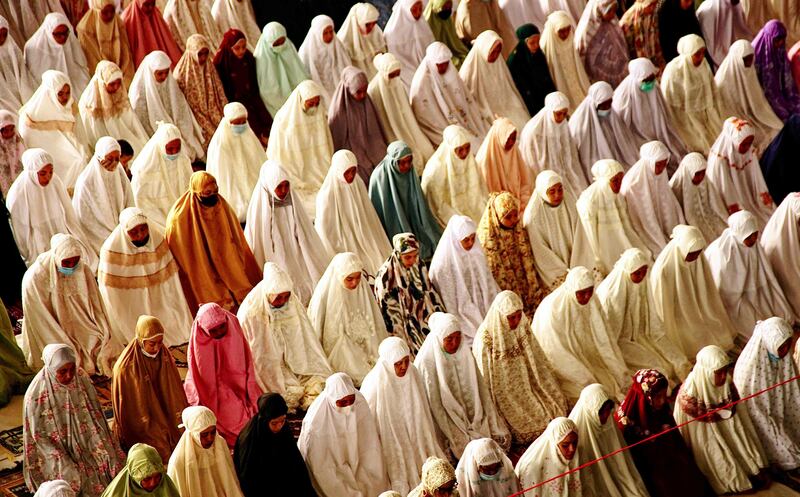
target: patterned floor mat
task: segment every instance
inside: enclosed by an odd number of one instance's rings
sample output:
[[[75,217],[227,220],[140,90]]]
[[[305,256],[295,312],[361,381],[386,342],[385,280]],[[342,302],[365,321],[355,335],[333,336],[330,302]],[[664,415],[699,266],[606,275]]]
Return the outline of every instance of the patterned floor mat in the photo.
[[[0,445],[16,456],[22,456],[23,452],[23,430],[22,425],[18,427],[0,432]]]

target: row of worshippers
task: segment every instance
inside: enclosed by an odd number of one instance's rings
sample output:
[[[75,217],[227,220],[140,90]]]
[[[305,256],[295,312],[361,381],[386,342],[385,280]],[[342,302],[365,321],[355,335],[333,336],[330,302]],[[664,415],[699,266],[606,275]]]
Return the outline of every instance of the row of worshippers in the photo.
[[[78,364],[71,346],[51,343],[44,351],[45,364],[26,392],[24,409],[25,479],[31,490],[48,491],[52,480],[61,480],[67,495],[111,496],[156,494],[172,497],[262,495],[265,488],[304,496],[375,495],[390,489],[399,496],[484,495],[503,497],[542,483],[542,496],[710,496],[764,488],[770,465],[790,472],[800,467],[800,434],[797,429],[800,388],[792,379],[799,374],[791,324],[778,316],[761,321],[735,364],[724,350],[712,344],[699,350],[694,367],[679,387],[673,383],[674,407],[669,403],[670,380],[655,368],[635,371],[626,392],[611,393],[606,386],[592,382],[581,388],[571,410],[557,389],[534,411],[508,411],[492,390],[496,376],[485,367],[506,363],[504,381],[514,381],[515,394],[526,396],[525,387],[554,388],[553,364],[542,356],[537,340],[526,333],[494,332],[484,343],[498,348],[483,357],[476,342],[471,353],[461,337],[459,319],[441,312],[432,317],[432,330],[415,360],[405,341],[393,336],[381,342],[379,358],[358,391],[347,373],[331,374],[307,412],[296,443],[287,420],[288,406],[281,394],[269,393],[254,397],[237,437],[227,431],[233,390],[229,390],[223,417],[203,405],[187,406],[187,398],[199,391],[196,377],[188,376],[184,396],[178,371],[160,339],[163,329],[156,318],[142,316],[138,334],[114,369],[134,368],[141,377],[113,378],[114,429],[108,427],[89,376]],[[242,337],[232,314],[211,305],[197,322],[192,344]],[[129,439],[118,423],[151,413],[119,411],[118,406],[141,411],[135,402],[151,402],[169,410],[166,417],[143,427],[136,418],[137,436]],[[492,320],[511,323],[514,300],[497,299]],[[450,477],[433,486],[427,478],[433,459],[449,468]],[[533,433],[518,433],[509,414],[532,416],[540,419],[528,420]],[[530,445],[514,467],[505,453],[512,443]],[[607,458],[602,457],[647,438],[649,442]],[[241,368],[244,363],[227,361],[212,367]],[[245,362],[247,370],[237,374],[253,376],[252,362]],[[234,376],[238,373],[211,369],[205,372]],[[604,458],[576,472],[570,471],[598,458]],[[83,436],[68,436],[77,428]],[[455,472],[448,461],[458,461]]]

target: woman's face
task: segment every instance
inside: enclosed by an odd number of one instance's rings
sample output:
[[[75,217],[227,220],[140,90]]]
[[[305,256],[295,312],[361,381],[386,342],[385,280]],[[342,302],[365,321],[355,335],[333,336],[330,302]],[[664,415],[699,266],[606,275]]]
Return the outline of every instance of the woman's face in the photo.
[[[502,41],[497,40],[493,45],[488,55],[487,60],[490,63],[494,63],[499,57],[502,51]]]
[[[202,66],[205,65],[209,57],[210,52],[208,48],[204,47],[197,52],[197,59],[198,65]]]
[[[100,12],[100,18],[103,23],[110,23],[114,19],[115,15],[115,8],[114,4],[110,4],[103,7]]]
[[[609,184],[610,188],[614,194],[618,194],[620,190],[624,174],[623,172],[619,172],[613,177],[609,180]]]
[[[460,331],[456,331],[445,337],[442,343],[443,348],[447,353],[452,354],[456,353],[460,347],[462,336]]]
[[[447,71],[448,70],[450,65],[450,61],[446,61],[446,62],[436,64],[437,70],[437,71],[440,75],[444,75]]]
[[[240,59],[244,56],[247,51],[247,43],[245,38],[242,38],[235,43],[231,48],[232,53],[238,58]]]
[[[470,251],[473,247],[475,242],[476,237],[476,233],[473,233],[460,240],[460,244],[462,248],[466,251]]]
[[[352,94],[352,95],[355,100],[359,102],[364,101],[367,96],[368,85],[364,85],[360,87]]]
[[[645,278],[647,274],[648,270],[648,265],[643,265],[630,274],[630,278],[633,283],[638,284],[642,282]]]
[[[148,354],[153,355],[159,352],[162,346],[163,342],[163,336],[157,336],[150,339],[140,341],[143,350]]]
[[[692,184],[696,186],[700,184],[704,180],[706,172],[705,169],[695,173],[692,178]]]
[[[322,33],[322,39],[325,44],[328,44],[332,42],[335,34],[333,26],[328,25],[324,29]]]
[[[357,174],[357,166],[354,166],[349,168],[344,172],[343,176],[345,180],[348,184],[351,184],[355,178]]]
[[[4,45],[8,35],[8,28],[2,27],[4,28],[0,28],[0,46]]]
[[[657,411],[662,409],[667,403],[667,388],[662,388],[652,393],[647,397],[652,408]]]
[[[346,289],[352,290],[356,289],[360,284],[362,277],[362,272],[355,272],[346,276],[344,280],[344,285]]]
[[[59,384],[65,385],[69,385],[73,381],[76,371],[76,366],[75,362],[70,362],[63,365],[56,370],[55,377]]]
[[[694,0],[680,0],[680,6],[682,10],[687,10],[694,5]]]
[[[278,185],[275,189],[274,193],[276,197],[280,200],[284,200],[289,193],[290,188],[290,184],[288,180],[284,180],[278,184]]]
[[[365,24],[363,27],[359,26],[359,30],[363,35],[367,35],[371,34],[377,24],[377,21],[373,21]]]
[[[219,340],[227,335],[227,322],[223,321],[223,322],[213,327],[206,330],[206,333],[213,339]]]
[[[752,67],[754,60],[754,54],[750,54],[744,57],[743,58],[743,63],[746,68],[748,68]]]
[[[748,248],[750,248],[754,246],[758,240],[759,232],[760,231],[756,231],[748,236],[743,242],[744,245]]]
[[[526,46],[531,54],[534,54],[538,52],[540,47],[540,40],[541,34],[535,34],[530,36],[525,39]]]
[[[101,159],[100,163],[103,168],[108,171],[111,172],[115,171],[120,159],[121,151],[113,150],[107,154]]]
[[[562,183],[557,183],[546,190],[546,194],[548,202],[551,206],[556,207],[562,203],[564,195],[564,192]]]
[[[522,318],[522,310],[518,310],[513,313],[507,316],[506,317],[510,330],[516,330],[520,323]]]
[[[318,107],[320,103],[321,99],[321,97],[317,95],[308,99],[304,100],[303,105],[303,111],[306,112],[310,109]]]
[[[569,36],[571,31],[571,27],[567,25],[567,27],[562,28],[557,31],[557,34],[560,40],[565,41]]]
[[[108,94],[114,94],[118,92],[122,85],[122,80],[123,79],[119,78],[112,81],[105,85],[105,88]]]
[[[411,171],[413,164],[413,155],[410,154],[403,157],[398,160],[398,169],[401,174],[405,174]]]
[[[750,149],[753,143],[754,139],[754,135],[749,135],[751,136],[747,136],[738,146],[738,149],[739,153],[743,154],[747,153]]]
[[[400,76],[401,72],[401,69],[396,69],[388,74],[388,78],[390,79],[394,79]]]
[[[53,175],[53,168],[52,164],[47,164],[37,172],[37,178],[38,182],[42,187],[46,187],[52,179]]]
[[[773,47],[776,48],[780,48],[785,46],[786,38],[785,36],[781,36],[776,38],[775,38],[773,42]]]
[[[144,245],[149,238],[149,226],[145,222],[134,227],[127,231],[127,234],[133,245],[139,247]]]
[[[508,137],[504,145],[504,150],[507,152],[511,150],[514,146],[516,142],[517,138],[517,132],[515,129]]]
[[[15,136],[16,126],[13,124],[9,124],[0,128],[0,136],[4,139],[9,140]]]
[[[350,406],[354,404],[356,399],[356,394],[352,394],[338,399],[336,402],[337,407],[346,407]]]
[[[285,414],[278,417],[271,419],[268,423],[270,431],[275,434],[279,433],[283,428],[285,424],[287,416]]]
[[[165,146],[165,155],[174,155],[180,153],[182,146],[182,142],[180,138],[176,138],[168,142]]]
[[[232,125],[242,125],[248,122],[247,117],[243,116],[229,120],[231,121],[228,122]]]
[[[792,338],[789,338],[779,347],[777,351],[778,353],[778,357],[783,358],[790,352],[792,344]]]
[[[654,168],[654,172],[656,176],[657,176],[663,173],[667,166],[669,161],[669,159],[663,159],[665,160],[658,161],[655,163]]]
[[[692,62],[695,67],[699,67],[701,64],[705,56],[706,50],[705,48],[701,48],[693,54],[691,58]]]
[[[413,266],[417,263],[419,254],[418,250],[412,250],[405,253],[400,254],[400,260],[402,264],[406,269]]]
[[[605,425],[609,418],[613,410],[614,406],[614,402],[611,400],[607,400],[601,407],[598,413],[599,420],[602,425]]]
[[[150,475],[143,479],[139,484],[145,491],[150,492],[154,491],[159,485],[162,479],[162,473],[158,472]]]
[[[685,258],[686,263],[687,262],[693,262],[698,259],[700,255],[702,252],[702,250],[696,250],[698,251],[689,252]]]
[[[423,3],[421,0],[416,2],[410,7],[410,12],[412,16],[415,20],[419,20],[422,15],[423,11]]]
[[[454,152],[459,159],[462,160],[466,159],[471,149],[471,143],[467,142],[458,147],[454,148]]]
[[[500,223],[503,227],[508,228],[514,228],[517,224],[519,220],[519,209],[511,209],[500,219]]]
[[[282,308],[289,300],[291,296],[291,292],[280,292],[282,293],[268,295],[268,300],[270,305],[275,308]]]
[[[401,378],[405,376],[410,364],[410,360],[409,356],[406,356],[402,359],[394,363],[394,369],[396,376]]]
[[[60,24],[51,32],[53,40],[60,45],[64,45],[67,42],[69,35],[70,28],[64,24]]]
[[[169,75],[169,68],[165,68],[167,69],[161,69],[154,71],[154,77],[157,83],[162,83],[166,80]]]
[[[199,433],[200,444],[204,449],[208,449],[212,447],[214,442],[216,438],[217,432],[216,426],[214,425],[204,430]]]
[[[66,106],[69,101],[71,97],[71,88],[69,84],[64,84],[57,94],[57,99],[62,106]]]
[[[278,38],[272,43],[273,48],[274,47],[279,47],[283,45],[286,41],[286,37],[284,36],[282,36]]]
[[[553,117],[554,121],[558,124],[564,122],[567,117],[568,113],[568,109],[564,108],[566,109],[561,109],[553,112]]]
[[[726,381],[728,376],[729,366],[724,367],[714,371],[714,386],[720,387],[724,385]]]
[[[575,292],[576,299],[578,303],[582,306],[588,304],[591,299],[593,295],[594,287],[589,287]]]
[[[576,432],[570,432],[559,442],[557,446],[559,450],[563,457],[567,460],[572,460],[575,454],[577,448],[578,436]]]

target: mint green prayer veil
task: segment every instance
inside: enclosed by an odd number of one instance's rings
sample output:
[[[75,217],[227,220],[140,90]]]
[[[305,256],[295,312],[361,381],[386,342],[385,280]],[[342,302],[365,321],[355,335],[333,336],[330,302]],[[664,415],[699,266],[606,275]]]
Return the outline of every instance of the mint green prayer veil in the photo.
[[[181,497],[177,488],[167,474],[159,453],[151,446],[141,443],[137,443],[130,448],[125,468],[119,472],[100,497],[131,497],[135,496],[148,497]],[[162,478],[159,484],[152,492],[148,492],[140,486],[141,481],[154,473],[161,473]]]
[[[308,72],[301,60],[293,43],[287,37],[284,43],[274,48],[273,43],[280,38],[287,36],[285,27],[277,22],[270,22],[265,26],[256,46],[254,53],[259,92],[270,114],[274,116],[297,85],[301,82],[309,78]]]

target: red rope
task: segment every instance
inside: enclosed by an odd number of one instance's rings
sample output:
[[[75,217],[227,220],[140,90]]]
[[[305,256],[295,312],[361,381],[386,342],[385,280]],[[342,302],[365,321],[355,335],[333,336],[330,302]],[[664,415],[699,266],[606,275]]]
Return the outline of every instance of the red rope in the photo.
[[[580,465],[575,468],[513,494],[508,497],[519,497],[530,491],[574,473],[637,446],[651,441],[659,437],[718,412],[718,411],[728,409],[733,406],[768,392],[796,380],[800,379],[799,375],[771,386],[723,406],[717,408],[697,418],[693,418],[685,422],[652,435],[634,443],[620,448],[608,454]],[[615,422],[610,419],[609,422]]]

